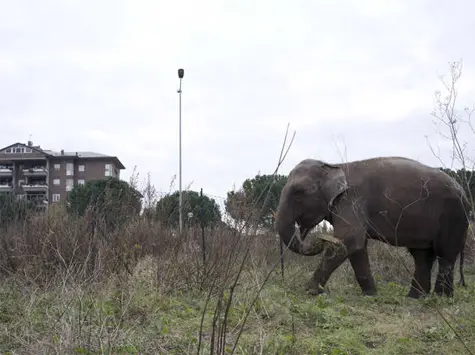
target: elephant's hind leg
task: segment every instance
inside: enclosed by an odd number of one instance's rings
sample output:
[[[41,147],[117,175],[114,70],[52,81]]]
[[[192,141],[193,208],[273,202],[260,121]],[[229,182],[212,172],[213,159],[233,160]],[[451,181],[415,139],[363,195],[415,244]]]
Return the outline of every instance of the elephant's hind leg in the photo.
[[[427,295],[430,293],[431,285],[431,273],[433,264],[435,260],[435,254],[433,249],[408,249],[414,259],[415,269],[411,284],[410,290],[407,297],[414,298],[419,298]]]
[[[455,261],[445,259],[441,257],[438,257],[438,272],[435,285],[434,292],[439,296],[444,295],[448,297],[452,297],[454,292],[454,271]]]
[[[364,295],[371,296],[376,294],[377,292],[375,285],[374,279],[371,272],[368,254],[366,245],[364,248],[355,252],[349,256],[349,260],[354,271],[357,281],[361,288]]]
[[[454,268],[458,255],[463,248],[466,238],[466,234],[468,226],[468,221],[466,217],[466,213],[458,198],[457,199],[447,200],[445,207],[445,214],[440,218],[441,222],[441,228],[439,234],[434,243],[434,248],[438,261],[438,271],[434,291],[439,296],[444,295],[448,297],[452,297],[454,292]]]

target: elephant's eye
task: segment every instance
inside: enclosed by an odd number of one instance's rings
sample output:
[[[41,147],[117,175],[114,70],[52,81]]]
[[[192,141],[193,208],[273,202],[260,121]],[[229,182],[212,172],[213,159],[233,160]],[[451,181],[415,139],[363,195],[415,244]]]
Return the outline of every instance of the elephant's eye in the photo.
[[[293,189],[293,195],[296,197],[300,197],[304,196],[305,192],[305,190],[303,186],[301,186],[295,185]]]

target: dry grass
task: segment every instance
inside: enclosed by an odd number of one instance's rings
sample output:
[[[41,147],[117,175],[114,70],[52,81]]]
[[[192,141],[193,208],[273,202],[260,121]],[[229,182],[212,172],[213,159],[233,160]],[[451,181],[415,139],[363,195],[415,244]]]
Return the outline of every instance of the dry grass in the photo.
[[[92,216],[71,219],[59,208],[47,216],[11,226],[1,234],[0,266],[2,274],[0,286],[0,354],[60,353],[65,354],[196,354],[199,342],[203,355],[221,346],[223,353],[230,352],[250,354],[413,354],[464,353],[464,346],[440,315],[440,311],[466,345],[475,349],[475,281],[473,264],[467,266],[468,288],[457,287],[454,300],[431,298],[418,301],[406,299],[412,268],[412,260],[404,249],[391,247],[377,242],[371,243],[371,262],[378,283],[379,293],[377,297],[362,297],[348,262],[339,268],[328,284],[329,294],[316,297],[306,295],[303,287],[313,271],[316,259],[286,253],[285,280],[278,271],[279,251],[275,235],[244,236],[228,229],[206,230],[207,263],[203,264],[200,230],[188,230],[182,238],[174,237],[174,232],[142,218],[132,218],[119,230],[104,230],[100,220],[95,219],[95,228],[91,228]],[[270,273],[262,291],[258,291]]]

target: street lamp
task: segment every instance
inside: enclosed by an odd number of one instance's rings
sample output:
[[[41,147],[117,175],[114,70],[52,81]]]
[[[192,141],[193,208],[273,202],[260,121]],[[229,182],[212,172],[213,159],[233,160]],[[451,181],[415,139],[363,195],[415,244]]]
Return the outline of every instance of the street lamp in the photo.
[[[183,223],[182,212],[182,151],[181,134],[182,136],[181,129],[181,95],[182,91],[181,87],[182,79],[184,76],[184,69],[178,69],[179,85],[178,93],[179,95],[179,229],[180,237],[182,234],[182,227]]]

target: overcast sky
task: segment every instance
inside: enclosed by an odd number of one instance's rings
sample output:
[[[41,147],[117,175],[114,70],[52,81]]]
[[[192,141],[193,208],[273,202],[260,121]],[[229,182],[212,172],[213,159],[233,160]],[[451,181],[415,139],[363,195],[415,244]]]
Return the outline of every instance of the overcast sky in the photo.
[[[87,150],[118,156],[127,168],[121,175],[127,181],[135,165],[143,179],[149,171],[157,190],[168,191],[173,176],[178,173],[178,67],[186,69],[183,84],[183,185],[216,196],[225,196],[226,192],[257,173],[273,173],[287,124],[296,132],[295,142],[281,171],[286,174],[300,160],[310,157],[336,162],[386,155],[408,156],[432,165],[440,165],[430,150],[426,136],[447,154],[450,144],[439,137],[430,115],[434,107],[434,91],[442,89],[438,76],[449,73],[448,62],[463,59],[464,69],[459,84],[459,108],[475,102],[475,53],[471,40],[475,31],[474,4],[467,0],[441,1],[364,1],[200,0],[163,1],[15,0],[0,4],[0,84],[1,146],[27,141],[30,133],[35,143],[46,149],[74,151]]]

